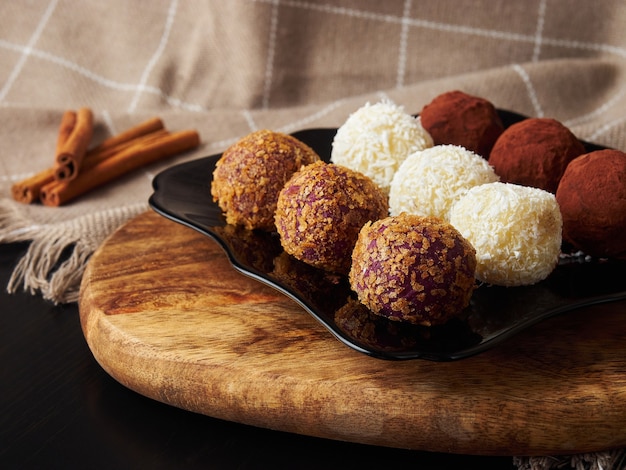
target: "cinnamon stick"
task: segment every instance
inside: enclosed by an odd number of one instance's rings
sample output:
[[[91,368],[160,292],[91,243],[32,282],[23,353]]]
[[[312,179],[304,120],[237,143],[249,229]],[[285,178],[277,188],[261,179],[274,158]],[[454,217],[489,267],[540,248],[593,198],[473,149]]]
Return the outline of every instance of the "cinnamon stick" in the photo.
[[[55,180],[54,175],[54,168],[49,168],[45,170],[12,185],[11,192],[14,200],[22,203],[29,204],[40,199],[40,192],[43,187]]]
[[[41,188],[55,179],[55,171],[52,167],[45,170],[14,184],[11,189],[13,199],[19,202],[28,204],[33,202],[39,200]],[[77,113],[72,110],[68,110],[63,113],[59,127],[56,145],[56,156],[60,153],[75,127],[77,119]]]
[[[117,136],[110,138],[113,143],[109,143],[109,139],[105,140],[102,144],[87,152],[83,166],[84,170],[92,166],[94,161],[97,163],[104,159],[121,152],[131,146],[148,143],[147,142],[163,137],[169,133],[166,129],[160,128],[145,134],[137,134],[128,140],[123,140],[117,139]]]
[[[159,117],[154,117],[121,133],[107,139],[94,148],[85,153],[83,160],[87,159],[92,155],[99,155],[106,150],[111,154],[123,147],[126,144],[140,137],[151,134],[164,129],[163,121]],[[74,179],[80,170],[80,168],[75,168],[73,161],[69,160],[66,163],[57,165],[54,176],[57,181],[64,181]]]
[[[200,143],[199,134],[194,130],[189,130],[148,138],[144,141],[132,144],[119,152],[103,160],[92,167],[84,170],[74,180],[61,182],[53,181],[42,188],[40,196],[42,204],[49,206],[59,206],[85,193],[117,178],[131,171],[159,160],[197,147]]]
[[[65,145],[76,125],[77,117],[76,111],[72,110],[67,110],[63,113],[59,127],[57,139],[57,143],[56,148],[55,157],[60,154],[63,150],[63,146]]]
[[[163,127],[162,122],[159,127],[152,119],[152,124],[148,127],[144,125],[137,126],[123,133],[107,139],[100,145],[86,153],[84,159],[81,170],[84,171],[94,166],[110,156],[120,152],[130,146],[145,142],[164,136],[167,132]],[[52,167],[44,170],[32,176],[14,184],[11,189],[13,199],[22,203],[29,204],[40,200],[41,188],[56,180],[55,175],[58,167]],[[76,113],[72,111],[67,111],[62,118],[57,143],[57,148],[63,145],[64,141],[69,135],[73,127],[70,123],[75,122]]]
[[[62,181],[71,180],[77,177],[79,172],[93,134],[93,112],[88,108],[82,108],[77,111],[75,124],[69,136],[57,151],[56,158],[55,179]]]
[[[157,117],[153,117],[127,130],[106,139],[92,150],[96,152],[109,148],[115,147],[127,142],[134,140],[139,137],[164,129],[164,125],[161,119]]]

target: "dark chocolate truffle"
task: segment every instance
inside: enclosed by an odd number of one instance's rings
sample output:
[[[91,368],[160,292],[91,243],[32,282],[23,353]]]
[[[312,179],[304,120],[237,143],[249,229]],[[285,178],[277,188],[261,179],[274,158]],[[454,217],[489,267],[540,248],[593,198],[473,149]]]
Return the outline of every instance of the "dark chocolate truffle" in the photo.
[[[563,221],[563,239],[589,256],[626,258],[626,153],[618,150],[599,150],[582,155],[571,162],[567,167],[556,192],[556,198],[561,210]]]
[[[361,230],[352,255],[352,265],[349,275],[350,284],[360,301],[373,312],[388,319],[426,326],[442,324],[460,313],[468,305],[475,286],[476,257],[474,247],[451,225],[436,217],[403,213],[397,216],[391,216],[365,225]]]
[[[279,194],[275,219],[276,228],[280,236],[281,243],[286,252],[309,265],[329,271],[345,274],[349,271],[351,254],[360,229],[367,222],[385,217],[388,213],[388,203],[385,193],[366,175],[339,165],[319,161],[303,168],[290,179]]]
[[[302,142],[292,136],[268,130],[260,130],[247,135],[227,149],[218,161],[214,170],[211,191],[213,198],[224,212],[228,224],[240,225],[250,230],[255,229],[274,231],[274,216],[278,194],[290,177],[303,166],[321,160],[316,152]]]
[[[439,95],[423,108],[420,114],[422,126],[432,135],[435,145],[448,144],[461,146],[484,157],[488,158],[493,145],[504,129],[503,124],[493,104],[486,99],[474,96],[455,90]]]
[[[583,145],[570,130],[558,121],[550,118],[530,118],[512,125],[503,132],[494,145],[489,158],[489,162],[500,177],[502,182],[512,183],[539,188],[555,194],[560,179],[570,161],[584,153],[585,149]]]

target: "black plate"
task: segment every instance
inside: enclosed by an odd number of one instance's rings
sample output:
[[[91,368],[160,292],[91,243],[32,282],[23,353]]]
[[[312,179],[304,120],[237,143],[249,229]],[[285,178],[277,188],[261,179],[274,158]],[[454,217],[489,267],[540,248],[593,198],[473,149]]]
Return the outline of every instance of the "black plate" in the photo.
[[[233,266],[242,273],[276,289],[294,300],[319,321],[337,338],[351,348],[374,357],[396,360],[421,358],[436,361],[449,361],[468,357],[493,347],[521,331],[542,320],[577,308],[626,298],[626,262],[590,259],[586,257],[564,257],[550,276],[536,285],[519,287],[480,286],[476,290],[469,306],[459,317],[442,326],[426,328],[386,320],[374,315],[357,301],[344,276],[331,275],[296,260],[282,250],[277,234],[247,230],[226,224],[221,211],[210,195],[211,178],[216,163],[221,155],[214,155],[172,167],[158,174],[153,182],[154,192],[149,201],[154,210],[167,218],[192,228],[216,240],[223,248]],[[316,150],[323,160],[329,161],[335,129],[309,129],[292,134]],[[500,110],[500,114],[506,127],[525,118],[520,114]],[[604,147],[584,142],[589,152]]]

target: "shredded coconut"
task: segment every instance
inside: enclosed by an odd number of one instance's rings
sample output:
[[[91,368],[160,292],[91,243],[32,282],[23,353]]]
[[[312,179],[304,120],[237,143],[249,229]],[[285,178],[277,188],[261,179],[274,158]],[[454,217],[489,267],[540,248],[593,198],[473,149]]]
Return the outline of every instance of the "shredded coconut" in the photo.
[[[410,154],[401,165],[391,183],[389,197],[390,215],[397,215],[404,212],[425,216],[435,216],[447,221],[451,207],[469,189],[475,186],[500,180],[493,169],[484,158],[460,146],[448,145],[438,145],[433,147]]]
[[[450,222],[476,249],[477,264],[476,279],[489,284],[509,286],[531,285],[544,279],[553,271],[559,259],[562,236],[562,219],[558,204],[554,195],[544,190],[508,183],[495,182],[472,188],[453,206],[450,215]]]
[[[411,153],[433,146],[433,141],[430,135],[422,126],[420,120],[405,112],[403,107],[399,106],[388,100],[373,104],[367,103],[350,115],[346,121],[338,130],[332,144],[331,162],[341,165],[369,176],[384,192],[388,193],[392,178],[405,158]]]

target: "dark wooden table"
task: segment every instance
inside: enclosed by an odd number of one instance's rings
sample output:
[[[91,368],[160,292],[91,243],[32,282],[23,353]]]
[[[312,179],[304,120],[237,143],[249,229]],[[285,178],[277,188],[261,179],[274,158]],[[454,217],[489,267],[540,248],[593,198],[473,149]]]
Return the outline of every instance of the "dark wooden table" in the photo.
[[[400,468],[439,469],[456,468],[513,469],[511,457],[461,456],[367,446],[272,431],[219,420],[168,406],[140,395],[126,388],[107,375],[94,359],[83,337],[76,304],[56,306],[38,297],[24,293],[6,294],[6,286],[15,263],[26,248],[25,244],[0,245],[0,467],[62,469],[81,468],[100,469],[148,468],[155,469],[195,469],[320,468],[363,469]]]

